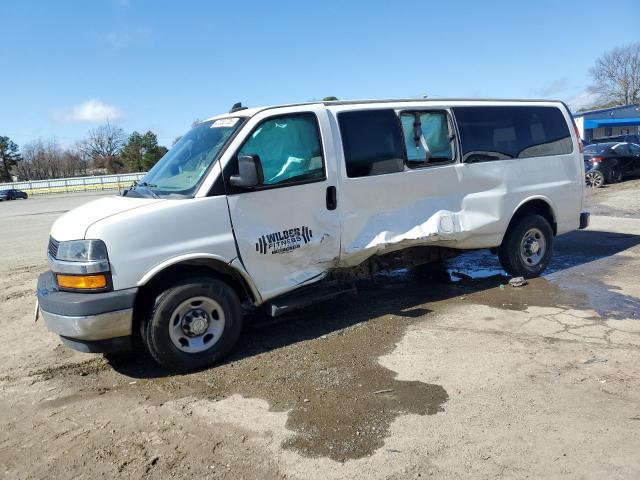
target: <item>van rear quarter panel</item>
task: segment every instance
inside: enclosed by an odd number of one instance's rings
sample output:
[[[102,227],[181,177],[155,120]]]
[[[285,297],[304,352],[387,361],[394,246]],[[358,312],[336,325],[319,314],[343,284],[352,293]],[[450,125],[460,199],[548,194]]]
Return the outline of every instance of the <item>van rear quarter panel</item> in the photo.
[[[579,223],[579,214],[582,206],[583,184],[580,166],[582,162],[577,159],[575,154],[557,156],[537,157],[460,165],[463,192],[462,211],[462,218],[463,229],[467,232],[464,238],[457,242],[456,248],[478,248],[499,246],[513,215],[523,205],[532,200],[543,200],[550,205],[559,234],[576,229]],[[484,222],[488,217],[493,220]]]

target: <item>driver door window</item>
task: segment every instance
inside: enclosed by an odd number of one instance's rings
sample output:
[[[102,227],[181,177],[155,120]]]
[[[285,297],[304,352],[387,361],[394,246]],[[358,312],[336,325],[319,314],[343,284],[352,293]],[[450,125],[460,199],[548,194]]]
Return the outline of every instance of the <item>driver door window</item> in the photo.
[[[239,150],[236,156],[253,155],[259,155],[264,177],[263,185],[268,186],[293,183],[319,181],[325,178],[323,154],[317,119],[313,113],[305,113],[281,116],[274,118],[268,119],[259,124]]]

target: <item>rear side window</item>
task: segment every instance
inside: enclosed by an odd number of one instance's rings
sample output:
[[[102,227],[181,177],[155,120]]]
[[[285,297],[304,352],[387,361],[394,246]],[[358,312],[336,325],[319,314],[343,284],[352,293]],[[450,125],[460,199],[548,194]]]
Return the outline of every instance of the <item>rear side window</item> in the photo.
[[[453,110],[459,130],[464,162],[475,162],[568,154],[574,150],[569,128],[561,111],[554,107],[539,107],[498,106],[494,107],[455,107]]]
[[[338,114],[338,119],[342,140],[348,177],[359,177],[399,172],[404,171],[404,153],[403,138],[398,118],[393,110],[366,110],[360,111],[342,112]]]
[[[407,165],[411,168],[449,163],[453,160],[452,137],[449,130],[449,122],[446,112],[441,111],[433,112],[416,112],[402,112],[400,116],[407,155]]]

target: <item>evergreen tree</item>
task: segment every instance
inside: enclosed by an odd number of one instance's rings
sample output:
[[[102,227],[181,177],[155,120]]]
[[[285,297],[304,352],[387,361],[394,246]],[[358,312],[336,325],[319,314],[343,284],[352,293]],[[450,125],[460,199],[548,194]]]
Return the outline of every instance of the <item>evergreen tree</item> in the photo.
[[[159,146],[156,134],[150,131],[143,134],[134,131],[129,137],[120,154],[126,169],[131,172],[142,172],[147,171],[168,151],[165,147]]]
[[[12,180],[11,173],[11,169],[16,166],[17,162],[21,160],[21,156],[18,151],[18,145],[5,136],[0,136],[0,180],[9,182]]]

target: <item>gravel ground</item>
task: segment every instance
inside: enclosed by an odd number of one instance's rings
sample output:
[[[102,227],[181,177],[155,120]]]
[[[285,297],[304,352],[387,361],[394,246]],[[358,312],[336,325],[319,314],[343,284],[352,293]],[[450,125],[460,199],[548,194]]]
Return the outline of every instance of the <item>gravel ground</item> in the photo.
[[[0,333],[5,345],[0,350],[0,478],[226,478],[230,479],[475,478],[639,478],[640,472],[640,287],[636,278],[640,262],[640,180],[633,180],[588,193],[587,203],[594,216],[590,229],[558,237],[550,273],[520,288],[509,287],[495,257],[486,252],[471,252],[450,261],[447,274],[437,282],[403,270],[360,283],[358,296],[345,297],[274,320],[253,314],[238,349],[225,364],[196,374],[169,376],[144,357],[123,358],[81,354],[63,347],[58,338],[33,321],[35,277],[46,268],[45,251],[50,225],[63,212],[97,196],[81,194],[44,197],[0,204],[0,252]]]

